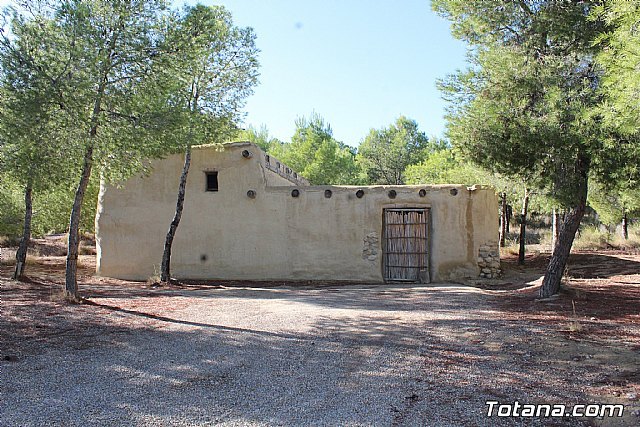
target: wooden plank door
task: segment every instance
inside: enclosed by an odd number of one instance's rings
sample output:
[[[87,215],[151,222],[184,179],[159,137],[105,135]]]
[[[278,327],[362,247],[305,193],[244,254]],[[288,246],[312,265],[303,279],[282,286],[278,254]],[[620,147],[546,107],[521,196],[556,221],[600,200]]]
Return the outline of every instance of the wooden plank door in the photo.
[[[384,209],[383,214],[383,273],[385,281],[407,281],[411,282],[428,281],[429,277],[429,209],[420,208],[412,209],[397,209]]]

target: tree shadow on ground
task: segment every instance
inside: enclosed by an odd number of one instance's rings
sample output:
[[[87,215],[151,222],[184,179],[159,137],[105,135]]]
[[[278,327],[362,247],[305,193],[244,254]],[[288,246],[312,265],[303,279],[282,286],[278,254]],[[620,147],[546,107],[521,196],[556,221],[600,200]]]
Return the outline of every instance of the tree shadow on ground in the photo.
[[[441,294],[423,303],[446,314],[436,316],[415,310],[414,315],[403,317],[385,312],[366,311],[338,316],[318,314],[304,331],[282,333],[250,328],[229,328],[214,324],[216,315],[199,322],[100,305],[74,306],[72,311],[60,310],[57,324],[67,322],[70,333],[45,335],[37,354],[27,354],[17,362],[3,363],[0,410],[8,424],[33,425],[44,423],[75,425],[100,425],[107,423],[126,425],[179,424],[196,425],[221,423],[287,425],[420,425],[438,423],[450,425],[521,425],[522,419],[485,419],[486,400],[533,402],[591,403],[588,389],[594,382],[607,380],[597,368],[600,359],[580,365],[573,362],[576,348],[560,357],[548,350],[558,345],[560,338],[537,326],[488,318],[485,304],[467,304],[464,313],[457,307],[456,298],[470,298],[466,293],[451,291],[448,298]],[[582,425],[582,420],[560,421],[556,425]],[[531,420],[531,425],[554,425],[547,420]],[[608,369],[625,369],[609,359]]]
[[[627,254],[623,252],[618,252],[610,251],[609,253],[595,252],[588,252],[572,252],[567,263],[567,272],[571,277],[588,279],[595,278],[608,278],[620,275],[631,275],[640,273],[640,262],[636,261],[638,254]],[[529,272],[533,274],[543,274],[549,262],[550,254],[527,254],[524,265],[518,265],[516,256],[504,256],[501,261],[503,268],[520,272]]]
[[[623,254],[615,255],[609,255],[598,253],[586,253],[573,253],[570,257],[568,267],[568,274],[574,278],[588,279],[607,278],[622,275],[632,275],[640,273],[640,262],[630,259],[626,259]]]
[[[553,301],[536,304],[533,291],[495,293],[457,286],[391,286],[369,285],[255,289],[218,287],[151,289],[141,284],[88,281],[81,284],[82,293],[90,297],[90,304],[70,306],[56,299],[52,279],[38,276],[28,283],[2,282],[3,311],[0,317],[0,352],[17,358],[0,362],[1,425],[104,425],[202,424],[335,425],[352,424],[375,425],[522,425],[523,419],[485,419],[486,400],[585,404],[639,389],[637,350],[593,338],[620,338],[620,323],[639,312],[630,299],[622,305],[618,294],[609,295],[612,285],[588,279]],[[253,315],[252,320],[235,319],[219,307]],[[601,287],[601,293],[579,298],[582,286]],[[638,328],[632,324],[625,326],[627,337],[638,337]],[[581,331],[571,331],[574,304]],[[558,420],[556,425],[581,425],[582,420]],[[590,315],[608,304],[608,310],[594,321]],[[530,425],[553,425],[553,420],[530,420]],[[586,264],[595,265],[596,258],[582,258]],[[633,267],[622,262],[619,272]]]
[[[123,424],[221,423],[306,425],[327,424],[413,425],[445,420],[446,424],[511,425],[522,423],[518,419],[497,420],[483,418],[486,400],[537,402],[590,403],[593,399],[592,390],[612,385],[622,389],[637,383],[636,373],[614,352],[595,352],[590,343],[569,342],[547,325],[521,318],[510,318],[491,303],[494,296],[474,289],[453,287],[433,288],[341,288],[337,291],[285,289],[240,289],[202,290],[145,298],[106,298],[99,296],[86,305],[68,306],[42,296],[46,283],[13,283],[14,293],[3,295],[23,301],[5,319],[2,331],[34,329],[17,363],[6,362],[3,371],[3,395],[11,396],[1,409],[5,416],[17,417],[18,424],[36,425],[39,418],[61,424],[97,425],[107,421]],[[235,300],[235,309],[259,307],[273,303],[295,308],[293,312],[315,306],[309,324],[270,330],[270,322],[280,316],[291,316],[291,324],[299,320],[289,312],[261,316],[259,323],[237,328],[220,322],[217,304],[224,300]],[[188,295],[193,295],[185,309],[169,310]],[[17,395],[36,402],[32,409],[16,401]],[[49,398],[38,401],[37,390],[50,390]],[[13,335],[14,344],[26,335]],[[557,424],[580,425],[576,420]],[[72,400],[67,397],[70,386],[74,391]],[[40,307],[30,308],[38,297]],[[86,408],[81,412],[73,411],[74,406]]]
[[[353,309],[364,308],[371,310],[391,311],[400,310],[415,310],[408,303],[414,300],[414,295],[419,295],[434,289],[441,289],[444,294],[454,289],[460,288],[460,285],[451,285],[441,284],[408,286],[404,285],[366,284],[337,285],[318,287],[305,287],[301,288],[296,286],[272,287],[267,288],[211,286],[201,285],[196,287],[143,289],[132,292],[112,286],[98,287],[92,284],[81,286],[82,295],[90,299],[108,299],[161,297],[185,297],[205,300],[213,297],[223,299],[261,299],[267,301],[273,301],[278,300],[310,304],[330,308]]]

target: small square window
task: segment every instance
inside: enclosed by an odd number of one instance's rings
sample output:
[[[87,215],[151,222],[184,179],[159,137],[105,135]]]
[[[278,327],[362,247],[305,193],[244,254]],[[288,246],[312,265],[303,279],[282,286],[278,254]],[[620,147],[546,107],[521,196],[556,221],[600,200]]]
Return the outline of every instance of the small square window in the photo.
[[[216,171],[212,172],[205,172],[206,176],[206,191],[218,191],[218,173],[219,172]]]

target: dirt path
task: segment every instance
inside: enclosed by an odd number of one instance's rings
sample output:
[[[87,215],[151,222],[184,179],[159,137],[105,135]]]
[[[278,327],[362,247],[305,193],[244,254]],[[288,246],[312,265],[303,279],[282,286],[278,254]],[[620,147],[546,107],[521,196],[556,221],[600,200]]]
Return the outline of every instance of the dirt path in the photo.
[[[638,425],[640,405],[640,354],[639,275],[631,274],[639,259],[618,254],[601,259],[587,254],[577,266],[571,290],[556,299],[542,303],[534,302],[535,282],[540,278],[536,259],[523,269],[510,265],[502,282],[478,282],[473,286],[385,286],[373,285],[251,288],[189,285],[156,289],[146,285],[90,277],[91,257],[83,258],[83,293],[89,303],[73,307],[55,299],[61,261],[55,257],[44,258],[34,266],[30,284],[7,281],[9,266],[0,264],[0,329],[0,426],[21,425],[376,425]],[[626,405],[624,419],[555,419],[485,418],[488,399],[501,402],[582,404],[619,403]]]

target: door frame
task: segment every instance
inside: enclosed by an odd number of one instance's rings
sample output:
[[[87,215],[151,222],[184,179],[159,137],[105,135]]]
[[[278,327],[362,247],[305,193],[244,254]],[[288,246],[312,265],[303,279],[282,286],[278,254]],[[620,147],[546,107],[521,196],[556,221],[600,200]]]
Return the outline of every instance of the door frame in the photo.
[[[385,283],[401,282],[408,283],[430,283],[432,278],[432,243],[433,239],[432,226],[432,216],[433,212],[430,204],[390,204],[382,207],[381,224],[382,247],[381,268],[382,278]],[[426,276],[421,276],[419,271],[417,280],[405,279],[396,279],[388,278],[387,269],[388,259],[387,238],[386,213],[388,210],[393,211],[422,211],[427,215],[426,222],[426,255],[425,260],[426,264]]]

